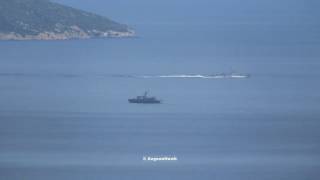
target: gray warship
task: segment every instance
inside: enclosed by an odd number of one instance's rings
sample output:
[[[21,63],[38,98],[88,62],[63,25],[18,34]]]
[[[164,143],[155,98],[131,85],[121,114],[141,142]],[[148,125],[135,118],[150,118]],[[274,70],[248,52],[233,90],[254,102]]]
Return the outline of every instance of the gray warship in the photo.
[[[150,97],[146,96],[148,95],[148,92],[145,92],[143,96],[137,96],[136,98],[128,99],[129,104],[130,103],[145,104],[159,104],[162,102],[154,97]]]

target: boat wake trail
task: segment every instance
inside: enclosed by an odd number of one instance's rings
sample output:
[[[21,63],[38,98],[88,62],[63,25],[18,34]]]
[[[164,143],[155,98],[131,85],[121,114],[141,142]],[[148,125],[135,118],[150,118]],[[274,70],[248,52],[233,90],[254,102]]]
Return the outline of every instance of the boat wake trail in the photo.
[[[145,79],[166,78],[170,79],[169,78],[192,79],[243,79],[248,78],[251,76],[248,74],[240,74],[232,73],[228,74],[226,73],[202,75],[203,74],[185,74],[153,75],[143,75],[121,74],[83,74],[61,73],[47,73],[43,74],[39,73],[1,73],[0,71],[0,77],[5,77],[26,78],[130,78]]]
[[[233,74],[213,74],[209,75],[193,74],[184,74],[166,75],[113,75],[113,77],[124,78],[147,78],[145,79],[152,78],[184,78],[203,79],[241,79],[248,78],[251,76],[248,74],[237,74],[231,73]]]

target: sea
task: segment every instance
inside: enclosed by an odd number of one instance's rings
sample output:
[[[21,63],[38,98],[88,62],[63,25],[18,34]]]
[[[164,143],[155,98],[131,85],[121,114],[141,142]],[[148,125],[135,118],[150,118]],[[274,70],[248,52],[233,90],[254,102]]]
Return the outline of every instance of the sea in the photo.
[[[319,26],[307,24],[229,23],[142,23],[132,24],[138,35],[133,38],[122,38],[57,41],[0,41],[0,180],[6,180],[162,180],[166,179],[181,180],[318,180],[320,175],[320,80],[320,45]],[[162,104],[130,104],[127,99],[142,95],[147,90],[150,95],[162,100]],[[217,74],[231,74],[248,74],[248,78],[205,78]],[[147,159],[175,157],[173,161]]]

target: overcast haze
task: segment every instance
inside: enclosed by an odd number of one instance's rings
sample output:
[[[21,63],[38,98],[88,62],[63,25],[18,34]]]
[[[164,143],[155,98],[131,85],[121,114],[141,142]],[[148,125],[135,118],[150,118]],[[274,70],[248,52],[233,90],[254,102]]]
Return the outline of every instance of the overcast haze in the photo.
[[[320,92],[320,45],[319,0],[55,0],[59,3],[103,15],[121,23],[127,24],[137,32],[137,38],[115,38],[61,41],[0,41],[0,180],[162,180],[166,179],[181,180],[319,180],[320,174]],[[127,101],[140,95],[145,91],[149,91],[150,95],[163,101],[159,105],[132,104]],[[143,157],[177,156],[178,161],[156,162],[143,161]],[[70,27],[75,31],[82,26],[75,27],[73,20]],[[28,27],[23,22],[13,21],[21,26]],[[89,19],[85,25],[92,26]]]
[[[285,22],[292,23],[317,23],[320,13],[318,13],[320,2],[316,0],[201,0],[197,1],[193,0],[160,0],[162,1],[138,0],[134,1],[130,0],[63,0],[54,0],[54,1],[104,15],[109,17],[129,24],[146,23],[159,23],[178,22],[182,23],[191,21],[200,23],[217,22],[222,21],[235,22],[254,22],[258,21],[262,23],[281,23]]]

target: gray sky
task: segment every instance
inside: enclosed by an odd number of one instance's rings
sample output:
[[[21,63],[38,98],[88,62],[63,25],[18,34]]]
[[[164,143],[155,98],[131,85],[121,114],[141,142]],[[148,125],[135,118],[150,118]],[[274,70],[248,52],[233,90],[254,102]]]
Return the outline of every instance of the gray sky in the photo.
[[[315,23],[317,22],[320,15],[319,10],[320,4],[320,0],[54,0],[54,1],[100,14],[125,23],[152,23],[175,22],[197,22],[226,21],[257,22],[276,22]]]

